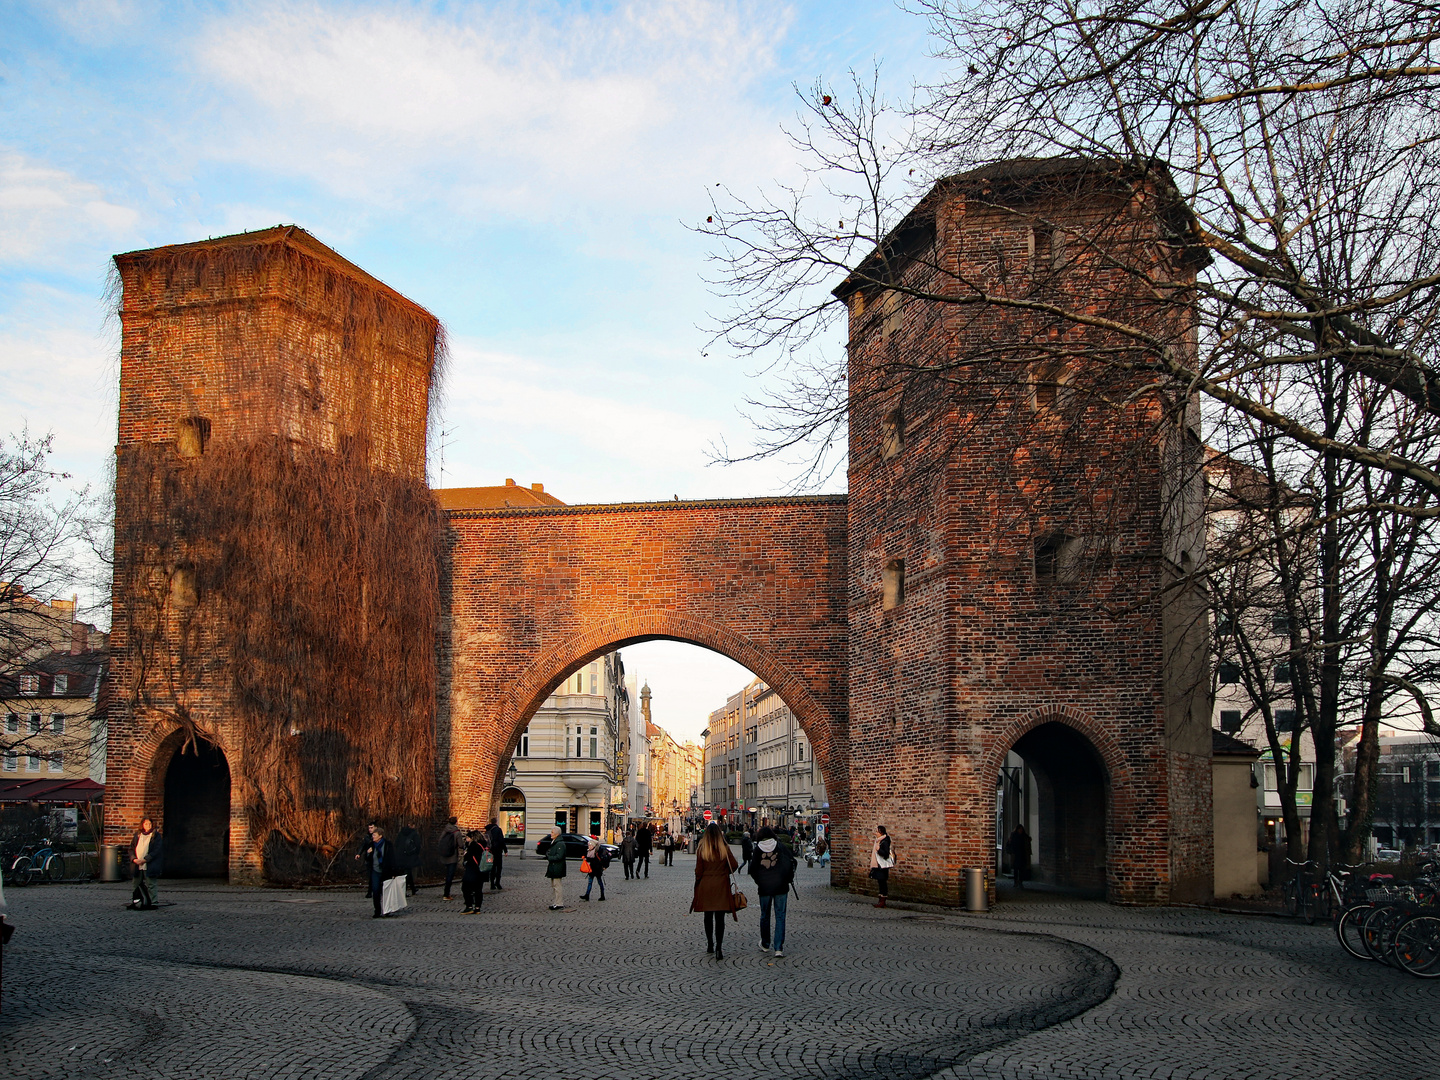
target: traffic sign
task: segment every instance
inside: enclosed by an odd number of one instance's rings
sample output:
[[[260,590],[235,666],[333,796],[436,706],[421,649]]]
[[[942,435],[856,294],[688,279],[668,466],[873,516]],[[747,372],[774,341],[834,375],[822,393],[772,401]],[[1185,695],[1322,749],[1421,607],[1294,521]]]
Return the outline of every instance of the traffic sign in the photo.
[[[712,814],[711,810],[707,809],[703,812],[703,817],[708,823],[712,818]]]
[[[829,812],[820,814],[820,819],[823,824],[828,824],[830,820],[830,816],[828,813]]]

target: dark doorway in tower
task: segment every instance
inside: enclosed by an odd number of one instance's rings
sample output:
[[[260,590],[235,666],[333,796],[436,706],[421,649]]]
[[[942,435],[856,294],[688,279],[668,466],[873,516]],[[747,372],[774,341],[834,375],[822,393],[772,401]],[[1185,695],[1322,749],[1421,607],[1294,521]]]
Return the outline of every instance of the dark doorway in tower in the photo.
[[[226,877],[228,873],[231,779],[228,763],[222,751],[207,741],[197,740],[176,750],[166,771],[164,808],[165,876],[170,877]]]
[[[1016,856],[1025,844],[1015,840],[1017,825],[1023,825],[1028,838],[1031,861],[1027,882],[1042,888],[1060,888],[1103,898],[1106,887],[1108,776],[1099,755],[1086,737],[1065,724],[1053,722],[1042,725],[1025,734],[1008,754],[997,783],[999,793],[996,836],[997,862],[1004,882],[1013,884]]]

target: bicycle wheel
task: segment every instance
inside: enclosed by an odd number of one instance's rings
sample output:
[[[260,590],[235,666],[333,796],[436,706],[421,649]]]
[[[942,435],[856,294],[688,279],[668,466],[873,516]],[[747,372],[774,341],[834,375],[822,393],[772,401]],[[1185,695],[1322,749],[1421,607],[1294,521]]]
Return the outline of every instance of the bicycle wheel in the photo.
[[[1428,915],[1414,915],[1400,923],[1394,933],[1393,955],[1398,966],[1415,976],[1423,978],[1440,978],[1440,918]]]
[[[1285,913],[1292,917],[1297,915],[1299,908],[1299,891],[1297,881],[1293,878],[1283,885],[1283,902]]]
[[[11,866],[11,884],[18,886],[28,885],[33,881],[32,859],[28,856],[19,856]]]
[[[1335,931],[1340,943],[1347,953],[1360,960],[1373,961],[1372,957],[1365,947],[1362,936],[1364,919],[1373,909],[1373,904],[1367,903],[1352,906],[1344,910],[1336,924]]]
[[[1317,886],[1312,883],[1302,883],[1299,891],[1302,905],[1301,913],[1307,925],[1314,925],[1318,909]]]
[[[65,857],[57,852],[47,857],[43,866],[43,875],[45,880],[54,883],[62,882],[66,877]]]
[[[1383,962],[1388,946],[1385,924],[1396,912],[1396,907],[1387,904],[1374,907],[1365,916],[1362,926],[1361,939],[1365,948],[1371,959]]]

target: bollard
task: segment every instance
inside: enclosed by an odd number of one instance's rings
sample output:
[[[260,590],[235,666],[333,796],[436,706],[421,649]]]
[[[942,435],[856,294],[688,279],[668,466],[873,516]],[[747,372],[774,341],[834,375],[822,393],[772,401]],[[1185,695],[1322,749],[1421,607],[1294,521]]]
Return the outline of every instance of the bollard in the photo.
[[[103,882],[115,882],[120,881],[119,844],[103,844],[99,850],[99,880]]]
[[[965,868],[964,872],[965,880],[966,910],[970,912],[988,912],[988,892],[987,871],[983,868]]]

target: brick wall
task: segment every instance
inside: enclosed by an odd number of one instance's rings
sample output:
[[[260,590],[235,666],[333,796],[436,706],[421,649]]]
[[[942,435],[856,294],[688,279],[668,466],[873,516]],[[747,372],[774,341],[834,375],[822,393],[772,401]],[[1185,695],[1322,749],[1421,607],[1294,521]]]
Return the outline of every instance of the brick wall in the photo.
[[[716,501],[452,512],[447,623],[443,637],[439,744],[449,748],[448,796],[452,811],[471,821],[485,818],[497,799],[502,770],[529,717],[568,672],[598,655],[633,642],[666,637],[721,651],[769,682],[793,710],[810,739],[828,785],[833,825],[844,836],[847,818],[845,557],[846,503],[842,497]],[[843,878],[849,867],[838,865],[832,872]]]

